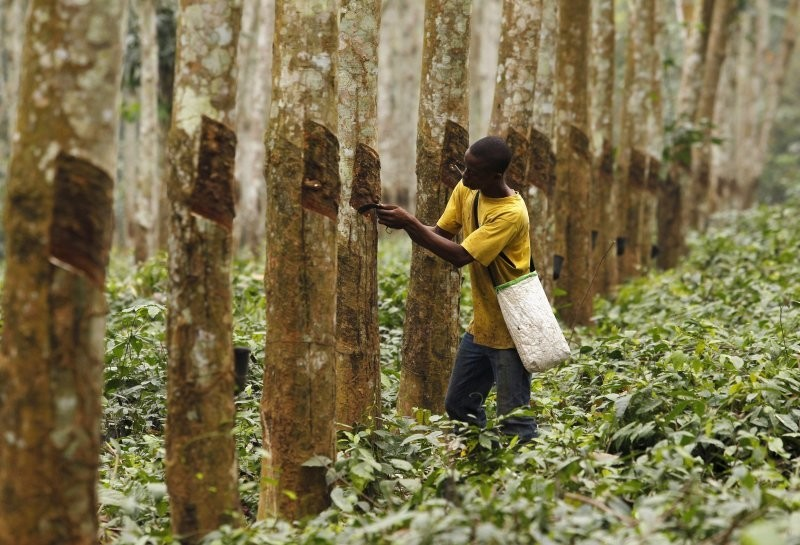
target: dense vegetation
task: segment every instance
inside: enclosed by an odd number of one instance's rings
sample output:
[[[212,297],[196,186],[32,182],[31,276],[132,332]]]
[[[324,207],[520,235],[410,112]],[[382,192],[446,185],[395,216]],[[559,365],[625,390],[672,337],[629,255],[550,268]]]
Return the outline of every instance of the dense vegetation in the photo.
[[[385,416],[375,427],[340,432],[338,460],[309,460],[327,466],[334,506],[317,517],[295,523],[271,520],[211,534],[206,543],[303,544],[344,543],[461,544],[465,543],[698,544],[800,544],[800,308],[800,199],[791,204],[718,218],[708,236],[692,242],[691,257],[677,270],[651,275],[621,289],[614,302],[599,302],[595,329],[570,332],[575,357],[569,363],[534,378],[532,409],[541,425],[541,438],[525,446],[500,440],[493,419],[487,429],[454,436],[450,421],[421,411],[414,419],[399,418],[392,409],[397,390],[408,250],[394,234],[381,240],[380,298]],[[107,440],[101,462],[102,542],[137,543],[172,543],[163,473],[163,431],[165,396],[164,306],[165,278],[163,262],[155,261],[135,271],[116,263],[110,280],[104,430]],[[258,413],[260,374],[256,368],[245,391],[237,396],[238,418],[236,427],[243,506],[252,523],[256,509],[261,435]],[[252,347],[260,361],[264,343],[262,265],[239,262],[235,272],[235,343]]]

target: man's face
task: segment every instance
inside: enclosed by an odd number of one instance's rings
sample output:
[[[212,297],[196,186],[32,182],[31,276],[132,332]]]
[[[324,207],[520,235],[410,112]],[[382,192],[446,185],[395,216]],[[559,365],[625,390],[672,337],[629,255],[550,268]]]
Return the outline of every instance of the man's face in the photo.
[[[498,173],[489,171],[482,160],[476,157],[468,150],[464,157],[465,169],[462,175],[463,185],[472,190],[482,190],[494,183]]]

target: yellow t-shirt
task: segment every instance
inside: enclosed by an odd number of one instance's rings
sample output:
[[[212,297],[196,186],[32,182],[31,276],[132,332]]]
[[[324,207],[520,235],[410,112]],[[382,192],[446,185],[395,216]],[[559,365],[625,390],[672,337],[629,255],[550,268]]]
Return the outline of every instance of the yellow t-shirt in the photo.
[[[460,182],[454,190],[442,215],[436,226],[452,234],[462,233],[463,239],[462,246],[475,260],[470,266],[473,301],[473,318],[467,330],[473,335],[476,344],[500,349],[513,348],[514,344],[507,329],[499,307],[487,266],[491,265],[497,283],[502,284],[529,273],[530,254],[529,219],[525,203],[519,194],[501,198],[489,198],[481,194],[478,201],[479,227],[476,231],[473,216],[473,202],[478,192],[468,189]]]

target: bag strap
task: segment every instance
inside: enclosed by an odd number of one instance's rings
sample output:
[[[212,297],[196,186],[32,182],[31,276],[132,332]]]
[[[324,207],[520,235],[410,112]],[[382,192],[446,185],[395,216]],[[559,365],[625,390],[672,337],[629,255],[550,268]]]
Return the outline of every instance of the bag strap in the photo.
[[[473,202],[473,219],[474,229],[477,230],[480,226],[478,215],[478,203],[481,191],[477,190]],[[496,280],[491,268],[493,262],[487,267],[493,286],[497,287],[499,285]],[[531,250],[530,257],[530,272],[536,271],[534,264]],[[514,263],[501,251],[498,255],[510,263]]]

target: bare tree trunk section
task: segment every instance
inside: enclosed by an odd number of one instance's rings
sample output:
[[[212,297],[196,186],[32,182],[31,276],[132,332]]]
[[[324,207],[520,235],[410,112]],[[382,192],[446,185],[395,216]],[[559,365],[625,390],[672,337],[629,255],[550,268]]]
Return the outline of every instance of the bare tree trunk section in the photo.
[[[262,256],[264,250],[265,228],[266,187],[263,174],[265,153],[264,136],[267,122],[271,91],[272,47],[274,32],[274,0],[257,0],[244,3],[242,21],[243,31],[239,43],[239,65],[237,77],[237,159],[236,163],[237,199],[233,238],[236,251],[246,251],[255,258]]]
[[[531,222],[531,249],[543,288],[552,302],[554,292],[553,263],[555,228],[555,214],[554,195],[556,180],[555,168],[554,137],[556,44],[558,29],[558,12],[559,0],[541,0],[541,18],[535,92],[533,123],[530,140],[532,151],[529,170],[534,170],[530,175],[547,187],[545,194],[546,198],[532,201],[532,218],[540,218]]]
[[[5,190],[8,174],[8,163],[11,150],[16,123],[16,116],[22,53],[25,29],[25,16],[28,5],[28,0],[4,0],[5,4],[0,10],[0,203],[4,202]],[[0,235],[0,251],[2,251],[4,237]],[[4,212],[0,207],[0,219]]]
[[[719,83],[726,52],[726,44],[730,30],[734,4],[733,0],[715,0],[709,37],[707,47],[705,68],[698,107],[695,118],[696,125],[702,134],[702,140],[692,149],[692,185],[689,214],[689,227],[705,230],[709,214],[711,153],[714,112]]]
[[[236,94],[235,67],[241,10],[239,2],[223,0],[182,0],[177,36],[175,89],[168,145],[170,164],[168,187],[171,215],[169,246],[169,285],[167,341],[169,355],[166,442],[166,480],[170,497],[172,530],[187,543],[194,543],[221,525],[240,523],[237,464],[233,431],[235,409],[233,399],[232,292],[230,274],[232,247],[233,193],[236,138],[232,128]]]
[[[509,2],[502,0],[473,0],[472,7],[470,31],[469,71],[470,93],[469,114],[470,142],[490,134],[497,134],[491,126],[493,97],[496,89],[496,76],[498,64],[498,49],[501,38],[503,13]],[[538,4],[540,0],[533,0]]]
[[[547,199],[547,193],[550,188],[550,176],[543,176],[539,169],[529,167],[533,154],[532,146],[533,112],[535,101],[535,86],[539,57],[539,46],[542,17],[541,0],[520,3],[516,0],[505,0],[503,4],[503,19],[499,47],[494,104],[491,110],[490,133],[505,138],[512,151],[512,160],[506,175],[506,182],[522,195],[527,205],[531,228],[531,238],[540,235],[540,226],[546,220],[537,214],[548,206],[540,201]],[[532,255],[538,274],[542,277],[546,276],[544,255],[535,253],[543,247],[540,242],[531,246]]]
[[[375,150],[377,139],[377,53],[380,22],[380,0],[343,0],[340,14],[339,79],[339,119],[341,198],[339,211],[338,242],[336,369],[336,422],[348,426],[368,423],[380,414],[381,402],[380,350],[377,306],[377,224],[373,213],[363,217],[356,212],[358,206],[380,200],[380,165]]]
[[[753,204],[757,182],[766,163],[770,139],[785,80],[796,44],[798,28],[800,24],[800,0],[791,0],[787,8],[782,38],[773,65],[769,67],[766,79],[765,96],[765,106],[762,121],[759,127],[757,137],[755,170],[745,190],[746,197],[744,205],[749,207]]]
[[[738,84],[736,77],[737,64],[739,59],[738,52],[742,38],[741,32],[742,24],[735,23],[726,44],[727,52],[720,77],[718,94],[714,110],[714,118],[715,136],[721,140],[718,144],[711,147],[710,154],[710,185],[708,193],[708,210],[709,216],[717,212],[730,208],[732,196],[732,188],[736,174],[735,165],[736,120],[735,119]]]
[[[663,155],[665,125],[664,118],[664,93],[663,72],[666,43],[665,29],[666,21],[666,4],[655,1],[652,6],[647,23],[647,32],[646,57],[645,62],[649,62],[650,87],[646,117],[646,137],[647,151],[649,155],[647,180],[642,202],[641,237],[639,242],[641,259],[641,270],[644,274],[654,266],[654,259],[659,251],[657,230],[658,226],[657,217],[659,189],[661,182],[661,159]]]
[[[684,51],[680,86],[677,98],[675,127],[673,139],[669,144],[669,154],[668,179],[666,191],[677,196],[680,204],[674,208],[676,214],[680,211],[681,217],[674,219],[663,217],[659,220],[659,225],[669,226],[670,230],[659,234],[661,254],[658,261],[661,268],[671,268],[676,266],[679,258],[686,253],[686,235],[688,228],[688,214],[691,185],[691,154],[692,140],[690,136],[695,129],[695,118],[699,102],[706,57],[706,48],[713,9],[714,0],[694,0],[687,38]],[[668,210],[660,206],[660,214],[669,214]]]
[[[137,171],[135,184],[134,209],[132,219],[132,236],[134,247],[134,258],[137,263],[141,263],[153,254],[156,234],[160,188],[159,163],[159,138],[157,92],[158,88],[158,47],[156,29],[156,0],[137,0],[135,4],[139,18],[139,32],[141,48],[141,64],[139,97],[140,111]]]
[[[16,134],[10,161],[4,226],[8,241],[3,302],[4,325],[0,353],[0,490],[0,544],[90,545],[97,542],[97,496],[105,322],[105,277],[111,241],[113,182],[116,171],[118,115],[125,2],[94,0],[72,4],[33,0],[30,6],[20,80]]]
[[[410,113],[418,110],[419,105],[423,34],[424,2],[417,0],[391,0],[382,3],[382,20],[394,22],[381,26],[379,44],[379,66],[393,68],[379,71],[379,105],[378,152],[381,159],[381,178],[385,202],[396,203],[404,207],[413,206],[416,191],[414,166],[416,154],[417,128],[416,121]]]
[[[756,130],[758,123],[758,104],[761,75],[759,68],[762,62],[757,58],[754,43],[756,39],[756,13],[747,12],[740,14],[740,38],[738,42],[735,79],[736,83],[735,111],[733,116],[735,125],[734,130],[733,170],[736,174],[736,182],[731,195],[731,207],[740,209],[743,205],[743,195],[745,187],[753,177],[751,150],[755,148]],[[767,0],[761,0],[759,4],[768,4]]]
[[[442,175],[453,161],[461,163],[468,144],[468,77],[466,61],[469,47],[470,0],[426,0],[423,58],[417,138],[417,186],[416,215],[425,225],[435,224],[444,209],[452,189],[444,184]],[[412,253],[402,352],[403,358],[397,403],[398,413],[409,415],[415,407],[443,413],[445,394],[457,348],[459,327],[458,316],[461,271],[415,244]]]
[[[625,83],[620,128],[620,175],[624,181],[621,203],[621,215],[625,220],[623,235],[625,241],[619,261],[619,276],[621,281],[639,276],[642,272],[642,220],[647,176],[648,114],[651,110],[652,82],[652,47],[650,43],[649,33],[655,0],[632,0],[629,4],[629,28],[627,44]]]
[[[616,29],[615,24],[615,0],[605,0],[592,3],[592,42],[590,62],[590,117],[593,157],[593,176],[591,204],[593,240],[592,263],[598,272],[592,293],[608,293],[618,284],[618,277],[615,246],[619,230],[617,203],[620,197],[620,187],[614,177],[613,123],[614,114],[615,48]]]
[[[291,520],[323,511],[330,503],[323,465],[303,465],[312,458],[335,459],[335,408],[337,233],[337,212],[340,207],[339,150],[335,132],[338,128],[336,79],[338,36],[338,2],[334,0],[276,0],[272,95],[266,153],[267,213],[265,286],[267,306],[266,358],[261,410],[263,437],[262,481],[258,517],[281,516]]]
[[[588,58],[591,9],[588,0],[560,0],[556,74],[557,89],[556,98],[556,173],[555,216],[556,224],[555,253],[564,256],[564,263],[557,285],[566,291],[566,296],[556,299],[562,317],[570,324],[588,324],[591,319],[593,303],[589,293],[590,275],[590,222],[588,204],[590,190],[591,168],[590,145],[588,137]]]

